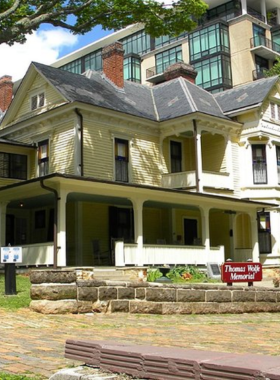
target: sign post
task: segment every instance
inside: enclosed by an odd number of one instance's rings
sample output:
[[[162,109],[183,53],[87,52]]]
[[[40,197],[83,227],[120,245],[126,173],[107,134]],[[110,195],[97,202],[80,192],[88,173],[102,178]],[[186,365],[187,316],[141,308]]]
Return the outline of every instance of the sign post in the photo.
[[[22,261],[22,248],[20,247],[12,247],[8,246],[10,247],[1,247],[1,263],[5,264],[5,294],[8,295],[16,295],[16,271],[15,264],[17,263],[21,263]]]
[[[253,262],[234,262],[228,261],[221,265],[221,275],[222,281],[227,283],[228,285],[232,285],[233,282],[248,282],[248,286],[252,286],[254,281],[262,281],[262,264]]]

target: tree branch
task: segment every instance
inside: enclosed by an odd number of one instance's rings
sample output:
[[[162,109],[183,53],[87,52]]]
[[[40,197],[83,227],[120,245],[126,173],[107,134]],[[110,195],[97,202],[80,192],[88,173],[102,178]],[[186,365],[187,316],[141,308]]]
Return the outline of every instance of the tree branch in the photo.
[[[0,13],[0,20],[4,19],[8,17],[18,9],[18,8],[21,4],[22,0],[15,0],[14,4],[8,9],[4,12]]]

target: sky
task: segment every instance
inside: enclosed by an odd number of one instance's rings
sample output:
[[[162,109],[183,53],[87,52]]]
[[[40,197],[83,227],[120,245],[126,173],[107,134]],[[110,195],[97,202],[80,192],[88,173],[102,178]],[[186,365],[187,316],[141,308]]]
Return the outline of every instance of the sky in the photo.
[[[0,77],[7,75],[12,76],[12,80],[15,81],[23,77],[32,61],[46,64],[50,64],[54,62],[58,59],[84,46],[113,32],[101,30],[103,29],[99,26],[95,27],[92,31],[82,36],[73,35],[69,31],[59,28],[50,27],[46,25],[41,27],[40,29],[32,34],[27,36],[27,42],[24,44],[14,44],[12,47],[5,44],[0,44]]]

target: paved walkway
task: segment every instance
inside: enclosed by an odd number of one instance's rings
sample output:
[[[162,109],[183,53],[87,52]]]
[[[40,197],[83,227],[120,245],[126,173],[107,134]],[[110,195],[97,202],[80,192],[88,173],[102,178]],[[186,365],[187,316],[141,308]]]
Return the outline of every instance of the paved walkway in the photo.
[[[127,341],[142,344],[181,347],[214,351],[263,354],[268,355],[280,355],[280,313],[269,313],[234,315],[179,315],[175,316],[114,314],[108,315],[99,314],[83,315],[42,315],[23,308],[13,313],[0,308],[0,335],[1,339],[0,352],[0,371],[19,374],[31,373],[38,375],[43,379],[48,378],[58,370],[65,367],[80,364],[64,359],[64,348],[65,340],[69,338],[88,339],[112,339],[118,341]]]

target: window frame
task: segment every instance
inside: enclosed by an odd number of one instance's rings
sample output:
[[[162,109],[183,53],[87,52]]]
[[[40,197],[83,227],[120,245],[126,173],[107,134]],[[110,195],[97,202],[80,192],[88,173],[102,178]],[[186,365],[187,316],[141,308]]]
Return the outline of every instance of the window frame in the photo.
[[[267,254],[271,253],[272,248],[271,235],[271,228],[270,213],[268,212],[263,211],[257,213],[258,229],[258,234],[259,250],[260,254]]]
[[[267,162],[266,148],[266,144],[254,144],[250,147],[252,147],[252,163],[253,181],[254,185],[261,185],[266,184],[268,183]],[[262,151],[262,155],[260,156],[257,155],[257,149],[258,149]]]
[[[41,177],[49,174],[50,151],[50,148],[49,139],[45,139],[38,142],[37,158],[38,164],[38,176]],[[46,153],[43,152],[41,148],[46,147]],[[43,154],[46,154],[43,157],[42,156]]]
[[[182,141],[174,140],[170,140],[170,172],[173,173],[181,173],[183,170],[183,146]],[[179,154],[175,154],[174,149],[175,147],[180,147],[179,152]]]
[[[45,106],[46,102],[46,100],[45,91],[41,91],[30,95],[30,110],[33,111],[34,111]]]
[[[130,156],[130,140],[122,137],[115,137],[114,140],[114,180],[117,182],[121,182],[128,183],[130,177],[129,173],[130,171],[129,167],[130,159],[129,154]]]
[[[0,167],[2,166],[1,170],[0,171],[0,178],[9,178],[21,180],[27,180],[28,172],[28,156],[23,154],[10,153],[6,152],[0,152]],[[17,158],[18,160],[19,158],[21,162],[16,163]],[[3,157],[3,162],[1,162],[1,157]],[[18,176],[17,173],[21,173]],[[1,173],[2,169],[4,171]],[[17,168],[22,167],[19,169]]]

